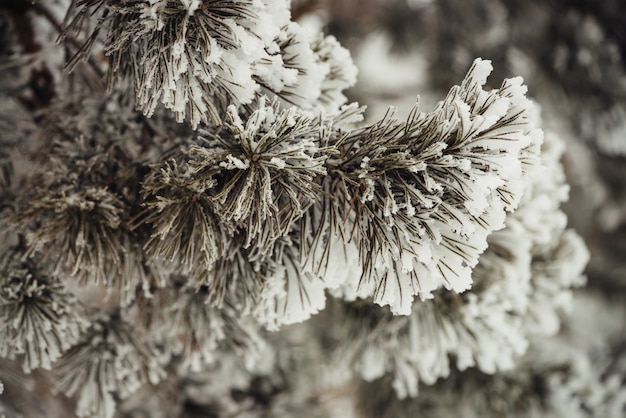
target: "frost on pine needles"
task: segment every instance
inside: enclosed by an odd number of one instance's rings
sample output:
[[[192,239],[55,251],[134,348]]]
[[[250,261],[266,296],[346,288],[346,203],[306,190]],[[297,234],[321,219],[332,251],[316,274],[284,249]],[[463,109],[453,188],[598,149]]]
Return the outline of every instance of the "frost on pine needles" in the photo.
[[[28,373],[37,368],[50,369],[54,361],[60,358],[62,354],[76,343],[88,324],[81,314],[81,309],[75,297],[64,286],[61,278],[46,273],[30,260],[26,261],[21,260],[22,255],[18,248],[13,248],[3,255],[0,266],[1,271],[0,289],[0,358],[21,358],[23,370]]]
[[[347,222],[339,226],[341,236],[356,243],[363,272],[357,285],[357,297],[372,297],[377,304],[390,305],[394,313],[409,314],[414,294],[425,300],[432,296],[432,292],[442,287],[455,292],[462,292],[470,288],[472,283],[471,272],[486,247],[488,234],[503,227],[506,213],[515,209],[523,192],[523,175],[536,161],[537,147],[541,140],[541,134],[529,120],[528,110],[530,106],[520,79],[506,80],[498,90],[486,91],[481,89],[491,68],[489,62],[477,60],[460,86],[454,87],[433,112],[425,113],[414,109],[406,122],[397,121],[391,113],[378,123],[348,133],[337,145],[343,156],[343,160],[331,160],[330,164],[336,164],[330,172],[336,176],[329,187],[339,196],[338,216]]]
[[[202,146],[193,146],[190,150],[192,157],[190,163],[199,174],[206,173],[220,174],[219,185],[214,198],[218,202],[221,215],[227,220],[243,225],[246,231],[248,246],[254,239],[264,246],[275,238],[285,235],[295,220],[318,198],[319,188],[314,179],[325,174],[324,162],[326,157],[319,146],[320,125],[294,108],[280,110],[277,103],[266,105],[264,100],[260,100],[257,109],[243,121],[233,106],[229,108],[228,119],[224,127],[215,133],[206,132],[208,142]]]
[[[471,290],[461,294],[438,290],[432,299],[414,305],[410,317],[391,316],[387,310],[366,308],[355,303],[345,309],[345,323],[355,336],[345,347],[346,359],[365,380],[373,380],[390,372],[393,387],[400,398],[417,396],[420,383],[430,385],[455,371],[475,367],[483,373],[492,374],[513,369],[534,339],[552,335],[559,330],[562,314],[571,308],[573,288],[584,284],[582,273],[589,256],[583,242],[573,231],[565,229],[565,215],[559,208],[559,201],[567,198],[567,190],[559,160],[562,150],[562,142],[550,134],[542,146],[541,163],[528,175],[524,197],[515,212],[507,216],[505,228],[494,232],[487,238],[488,246],[472,273],[473,285]]]
[[[102,37],[105,53],[109,56],[108,79],[109,87],[130,78],[134,86],[137,107],[147,116],[152,116],[160,102],[175,114],[178,122],[188,121],[195,130],[200,123],[211,124],[221,122],[227,107],[251,104],[262,89],[269,95],[275,94],[287,103],[309,109],[339,105],[336,100],[344,99],[340,91],[354,84],[356,71],[347,52],[333,40],[313,42],[312,36],[296,23],[289,21],[286,0],[192,1],[143,0],[135,2],[112,2],[101,0],[87,0],[73,3],[67,16],[67,27],[64,37],[86,30],[88,21],[97,19],[96,29],[85,34],[87,40],[69,64],[71,68],[87,56],[94,43]]]
[[[106,30],[105,51],[109,58],[109,83],[128,77],[133,77],[138,107],[148,116],[153,114],[159,101],[176,114],[177,121],[189,120],[194,128],[201,121],[219,121],[223,110],[229,103],[246,103],[252,100],[257,84],[253,81],[251,64],[264,56],[266,50],[284,21],[273,22],[278,16],[267,13],[268,6],[258,1],[218,2],[146,0],[137,2],[111,2],[100,0],[75,2],[72,11],[75,15],[69,23],[69,29],[78,31],[89,16],[97,11],[99,18],[98,26],[89,39],[95,39],[102,28]]]
[[[391,109],[381,120],[362,124],[365,108],[347,101],[344,91],[357,81],[350,55],[334,37],[314,33],[290,19],[287,0],[73,0],[59,36],[71,75],[53,82],[58,96],[37,110],[11,102],[0,113],[20,116],[16,123],[0,123],[0,198],[0,357],[20,363],[26,373],[48,368],[56,390],[75,399],[74,411],[79,417],[150,416],[151,407],[137,400],[144,396],[159,398],[157,404],[186,417],[200,404],[215,416],[265,415],[296,403],[310,381],[295,366],[328,380],[358,377],[370,381],[387,375],[398,398],[415,397],[419,387],[471,367],[486,375],[513,369],[533,338],[554,334],[571,302],[571,287],[580,285],[587,254],[577,234],[565,230],[566,220],[558,206],[567,198],[558,142],[550,137],[544,144],[521,78],[508,79],[493,91],[485,88],[492,64],[477,58],[463,81],[429,112],[415,106],[403,121]],[[54,17],[41,1],[35,8],[55,26]],[[0,363],[0,377],[10,393],[13,380],[4,374]],[[162,388],[172,388],[173,398],[159,396]],[[106,74],[108,93],[95,77]],[[24,104],[32,92],[22,82]]]

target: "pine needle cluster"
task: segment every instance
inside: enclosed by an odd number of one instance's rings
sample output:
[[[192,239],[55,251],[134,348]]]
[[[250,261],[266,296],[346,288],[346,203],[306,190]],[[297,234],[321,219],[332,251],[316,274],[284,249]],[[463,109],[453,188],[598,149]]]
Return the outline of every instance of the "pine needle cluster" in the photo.
[[[303,395],[306,378],[296,370],[311,370],[313,361],[342,364],[335,373],[370,381],[387,375],[398,398],[417,397],[419,388],[472,366],[487,374],[511,370],[527,349],[530,336],[555,333],[572,287],[580,285],[587,253],[576,234],[565,230],[565,218],[558,205],[567,198],[556,139],[544,139],[522,78],[505,79],[496,90],[485,87],[492,67],[488,60],[476,59],[463,80],[429,112],[416,105],[403,120],[391,109],[381,120],[364,123],[366,109],[348,101],[343,91],[356,82],[356,69],[348,53],[334,37],[315,33],[291,19],[287,0],[57,0],[51,8],[40,1],[34,9],[45,31],[56,31],[58,47],[42,52],[38,62],[48,67],[56,94],[50,103],[10,102],[0,109],[0,223],[5,244],[0,245],[0,358],[20,361],[25,374],[44,368],[54,390],[76,401],[71,407],[77,416],[107,418],[172,413],[190,417],[194,408],[230,416],[300,413],[322,394]],[[336,316],[315,344],[300,341],[296,323],[312,323],[330,312]],[[328,416],[330,410],[311,408],[309,416]],[[55,21],[55,6],[66,11],[63,23]],[[20,114],[24,119],[7,120],[7,114]],[[553,297],[563,301],[557,306],[546,301]],[[23,156],[12,165],[10,153]],[[23,85],[22,99],[33,92]],[[337,349],[326,356],[330,341]]]

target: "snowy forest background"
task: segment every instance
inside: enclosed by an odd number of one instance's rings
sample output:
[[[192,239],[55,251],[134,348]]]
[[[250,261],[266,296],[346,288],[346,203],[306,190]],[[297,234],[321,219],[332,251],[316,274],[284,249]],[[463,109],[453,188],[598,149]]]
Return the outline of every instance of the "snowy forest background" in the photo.
[[[327,298],[325,308],[308,312],[306,322],[263,316],[264,332],[227,311],[223,316],[198,310],[183,318],[157,311],[155,305],[173,306],[169,313],[195,304],[194,295],[179,288],[144,298],[139,289],[111,297],[93,288],[76,293],[87,305],[89,323],[78,315],[48,344],[60,353],[40,353],[26,342],[20,350],[17,341],[25,335],[13,329],[15,295],[22,291],[14,271],[37,271],[47,249],[69,244],[42,237],[43,248],[31,249],[14,227],[41,221],[47,203],[40,196],[27,193],[34,185],[20,183],[21,177],[53,189],[57,185],[46,177],[29,177],[29,172],[67,170],[80,151],[47,145],[41,138],[43,128],[71,132],[82,139],[94,126],[104,137],[150,131],[154,137],[165,137],[162,127],[177,126],[175,135],[190,135],[189,126],[177,125],[157,107],[153,122],[138,123],[124,113],[124,133],[108,130],[129,101],[114,91],[111,105],[94,106],[95,96],[76,103],[63,102],[73,88],[102,89],[97,45],[85,63],[77,63],[71,83],[63,84],[62,67],[82,45],[69,35],[61,48],[56,44],[69,0],[0,0],[0,125],[2,280],[0,299],[0,414],[10,418],[94,416],[127,418],[160,417],[615,417],[626,416],[626,78],[626,12],[620,0],[550,0],[539,2],[508,0],[293,0],[290,18],[305,27],[334,36],[351,55],[358,72],[355,84],[344,92],[348,101],[366,105],[365,124],[382,120],[390,105],[397,106],[397,119],[407,119],[418,95],[420,110],[432,110],[452,86],[460,84],[477,56],[492,62],[486,90],[499,88],[504,79],[522,75],[545,134],[542,162],[546,167],[503,231],[495,232],[474,273],[474,288],[466,293],[436,293],[435,299],[413,301],[412,316],[393,316],[388,308],[361,301],[345,303],[340,298]],[[81,371],[92,347],[100,347],[100,338],[119,345],[120,371],[105,384]],[[153,346],[140,346],[133,338],[158,326],[192,328],[194,343],[159,342],[176,361],[164,360]],[[341,90],[351,84],[352,68],[345,66],[328,89],[327,103],[342,102]],[[51,310],[69,315],[74,296],[57,284],[45,283],[60,300]],[[119,160],[120,172],[147,176],[124,159]],[[116,312],[116,302],[123,306],[124,316],[94,314],[96,307]],[[163,141],[150,157],[160,160],[168,145]],[[154,175],[144,194],[159,192]],[[76,345],[89,328],[91,335],[105,335]],[[241,161],[231,159],[221,167],[239,168]],[[31,256],[16,263],[14,252]],[[46,152],[52,152],[56,159],[50,167]],[[346,298],[350,290],[330,290]],[[235,261],[220,268],[239,268]],[[27,291],[38,293],[37,282]],[[154,243],[154,251],[168,252]],[[192,118],[191,125],[207,122]],[[24,201],[36,203],[25,210]],[[186,113],[174,104],[177,115]]]

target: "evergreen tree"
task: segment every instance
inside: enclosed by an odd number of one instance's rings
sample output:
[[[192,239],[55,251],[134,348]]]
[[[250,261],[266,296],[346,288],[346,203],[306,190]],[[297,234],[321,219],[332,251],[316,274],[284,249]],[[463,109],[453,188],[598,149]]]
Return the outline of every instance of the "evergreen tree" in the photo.
[[[456,403],[465,416],[621,416],[626,404],[624,349],[616,342],[611,364],[594,371],[589,353],[555,337],[572,306],[573,288],[583,285],[589,252],[560,207],[569,196],[562,164],[563,139],[540,128],[541,118],[521,77],[505,78],[497,88],[486,87],[492,61],[476,58],[431,111],[418,103],[402,112],[391,108],[377,121],[345,94],[356,82],[357,68],[337,38],[306,22],[307,3],[282,0],[12,0],[0,4],[0,168],[0,417],[215,417],[443,416]]]

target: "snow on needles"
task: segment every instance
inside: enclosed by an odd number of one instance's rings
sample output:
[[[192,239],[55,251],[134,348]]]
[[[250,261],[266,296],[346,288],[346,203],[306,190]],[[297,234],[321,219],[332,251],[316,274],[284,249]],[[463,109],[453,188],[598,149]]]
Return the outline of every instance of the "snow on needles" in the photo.
[[[345,202],[351,202],[356,194],[361,205],[351,212],[354,204],[342,206],[347,212],[342,215],[352,225],[345,228],[344,235],[355,241],[359,249],[364,275],[348,279],[358,281],[358,285],[346,284],[350,288],[357,288],[357,296],[363,298],[371,297],[379,305],[389,305],[395,314],[409,315],[414,295],[426,300],[441,287],[458,293],[468,290],[472,284],[472,270],[486,246],[489,234],[503,227],[506,215],[517,207],[523,193],[526,172],[537,163],[538,147],[542,139],[541,131],[534,127],[529,117],[530,102],[524,96],[526,89],[519,79],[505,80],[499,89],[487,92],[481,89],[492,67],[488,61],[476,60],[462,84],[451,89],[447,97],[432,112],[424,113],[414,109],[405,122],[398,122],[391,113],[379,122],[351,133],[341,145],[351,153],[342,168],[354,171],[346,174],[358,187],[346,186],[343,190]]]
[[[74,15],[63,36],[81,30],[92,16],[99,17],[98,29],[89,35],[93,41],[103,27],[106,34],[105,51],[109,58],[108,78],[109,88],[130,78],[134,83],[137,106],[146,116],[151,117],[160,103],[173,112],[178,122],[187,121],[195,129],[201,124],[220,124],[228,105],[249,105],[259,94],[276,95],[288,106],[295,105],[308,110],[327,109],[333,111],[346,100],[340,91],[356,83],[356,70],[348,52],[331,37],[316,39],[297,23],[290,20],[287,0],[239,1],[234,7],[232,2],[202,2],[198,0],[155,0],[127,3],[88,0],[71,6],[69,16]],[[93,42],[87,42],[70,64],[70,68],[86,57]]]

